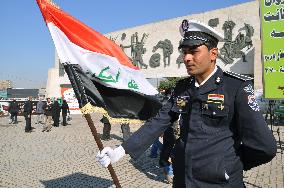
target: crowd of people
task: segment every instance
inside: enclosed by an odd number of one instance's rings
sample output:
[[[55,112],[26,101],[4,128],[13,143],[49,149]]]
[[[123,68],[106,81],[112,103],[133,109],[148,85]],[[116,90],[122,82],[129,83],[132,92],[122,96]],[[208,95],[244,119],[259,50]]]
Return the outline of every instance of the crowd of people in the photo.
[[[21,109],[18,102],[15,99],[11,101],[10,105],[9,106],[8,111],[10,115],[10,124],[17,124],[18,122],[17,117],[20,113],[24,116],[26,124],[25,127],[25,132],[30,133],[34,128],[31,124],[32,114],[36,114],[35,124],[41,124],[43,128],[42,127],[42,132],[50,132],[52,127],[59,127],[60,119],[60,114],[62,114],[62,125],[65,126],[67,125],[67,119],[68,113],[70,116],[70,112],[69,107],[67,101],[63,99],[61,104],[60,102],[59,104],[59,99],[54,99],[52,102],[51,98],[47,98],[44,102],[41,98],[37,103],[35,108],[33,105],[32,97],[29,97],[27,101],[26,101]]]

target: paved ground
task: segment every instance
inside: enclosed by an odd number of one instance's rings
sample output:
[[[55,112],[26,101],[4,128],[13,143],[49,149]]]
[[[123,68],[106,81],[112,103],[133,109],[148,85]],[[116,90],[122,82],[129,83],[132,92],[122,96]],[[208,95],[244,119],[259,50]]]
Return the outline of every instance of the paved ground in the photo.
[[[41,132],[41,127],[32,122],[32,126],[36,128],[33,133],[24,133],[24,119],[20,117],[20,123],[16,126],[8,124],[8,118],[0,118],[0,187],[9,187],[13,188],[17,187],[45,187],[49,188],[66,187],[78,188],[79,187],[114,187],[108,171],[100,166],[95,160],[95,156],[98,150],[94,140],[85,119],[78,115],[74,115],[70,126],[53,128],[51,132]],[[171,187],[171,185],[164,182],[161,169],[157,166],[158,160],[147,157],[149,150],[138,160],[134,162],[128,155],[121,161],[117,163],[114,167],[122,187],[167,187]],[[271,162],[254,169],[245,173],[245,180],[247,187],[272,187],[283,188],[284,174],[284,160],[279,152],[276,158]],[[112,140],[103,142],[104,145],[112,146],[119,145],[122,141],[122,134],[119,126],[112,126]],[[99,121],[100,117],[93,115],[93,120],[96,125],[98,132],[102,133],[102,127]],[[284,125],[280,129],[283,147],[284,145]],[[134,131],[140,126],[131,126],[131,130]],[[276,132],[275,135],[278,140]]]

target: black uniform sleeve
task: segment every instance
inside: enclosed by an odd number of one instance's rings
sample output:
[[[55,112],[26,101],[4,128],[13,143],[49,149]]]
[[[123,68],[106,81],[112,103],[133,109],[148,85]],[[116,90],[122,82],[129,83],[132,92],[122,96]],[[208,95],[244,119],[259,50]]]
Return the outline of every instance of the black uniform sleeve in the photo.
[[[122,144],[122,146],[125,150],[127,154],[129,154],[132,158],[137,159],[143,152],[149,148],[152,143],[170,126],[171,126],[173,122],[177,120],[178,116],[176,113],[171,111],[171,109],[173,105],[173,98],[169,99],[167,103],[163,106],[155,117],[149,120],[139,129],[127,140]]]
[[[241,143],[239,150],[239,153],[244,166],[244,170],[248,170],[252,168],[268,162],[272,160],[275,156],[277,150],[276,141],[272,133],[268,127],[261,113],[258,105],[255,99],[254,94],[253,86],[252,82],[248,81],[242,84],[237,93],[235,106],[240,139]]]

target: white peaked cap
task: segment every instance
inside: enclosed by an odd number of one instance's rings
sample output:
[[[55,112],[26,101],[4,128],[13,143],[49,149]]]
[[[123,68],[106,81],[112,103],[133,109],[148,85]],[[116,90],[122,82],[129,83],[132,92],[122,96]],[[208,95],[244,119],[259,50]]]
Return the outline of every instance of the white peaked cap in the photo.
[[[220,42],[223,42],[224,40],[224,36],[211,27],[205,24],[195,20],[183,20],[182,23],[179,28],[180,33],[183,38],[185,37],[185,33],[193,31],[197,31],[205,33],[210,35],[215,38]]]

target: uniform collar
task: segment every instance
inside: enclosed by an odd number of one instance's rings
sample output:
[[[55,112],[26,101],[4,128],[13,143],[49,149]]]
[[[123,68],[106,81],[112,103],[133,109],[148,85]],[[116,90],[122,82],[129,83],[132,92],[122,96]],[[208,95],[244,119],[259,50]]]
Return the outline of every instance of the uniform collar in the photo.
[[[199,84],[196,79],[195,82],[195,87],[199,87],[205,84],[207,80],[208,80],[214,75],[217,70],[218,69],[216,65],[215,66],[215,67],[213,71],[212,70],[212,74],[211,72],[209,76],[208,74],[208,77],[204,80],[203,81],[203,82]]]
[[[205,83],[199,87],[199,92],[200,94],[204,94],[216,89],[217,89],[218,86],[221,82],[222,84],[223,78],[223,72],[220,67],[216,66],[217,69],[215,73],[213,73]]]

